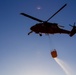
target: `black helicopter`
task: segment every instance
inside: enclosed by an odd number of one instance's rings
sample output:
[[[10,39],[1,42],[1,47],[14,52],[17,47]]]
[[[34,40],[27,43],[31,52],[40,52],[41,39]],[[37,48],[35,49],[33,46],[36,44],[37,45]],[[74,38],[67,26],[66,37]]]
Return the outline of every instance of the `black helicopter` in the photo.
[[[62,10],[67,4],[64,4],[60,9],[51,16],[48,20],[44,21],[29,15],[24,13],[19,13],[22,15],[37,21],[40,22],[30,28],[31,31],[28,33],[28,35],[33,32],[34,32],[40,35],[41,37],[42,35],[42,33],[47,34],[53,34],[60,33],[69,34],[70,36],[70,31],[68,30],[66,30],[59,27],[63,27],[65,26],[61,26],[56,23],[52,23],[48,22],[51,18],[55,16],[58,12]]]

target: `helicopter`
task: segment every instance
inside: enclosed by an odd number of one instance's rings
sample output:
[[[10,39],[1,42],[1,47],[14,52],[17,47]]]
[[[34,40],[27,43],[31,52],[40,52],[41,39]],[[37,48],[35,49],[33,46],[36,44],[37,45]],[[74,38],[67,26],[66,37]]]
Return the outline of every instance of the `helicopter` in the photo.
[[[28,34],[29,36],[32,32],[36,32],[35,33],[40,35],[41,37],[43,33],[45,34],[49,34],[47,35],[52,34],[60,33],[61,35],[61,33],[65,34],[69,34],[70,36],[70,32],[71,31],[60,28],[65,26],[58,25],[57,23],[52,23],[48,22],[49,20],[53,18],[56,14],[62,10],[67,4],[64,4],[62,7],[49,18],[45,21],[42,20],[35,17],[29,15],[25,13],[19,13],[22,15],[32,19],[39,22],[40,23],[35,24],[34,26],[30,27],[30,31],[31,30]]]

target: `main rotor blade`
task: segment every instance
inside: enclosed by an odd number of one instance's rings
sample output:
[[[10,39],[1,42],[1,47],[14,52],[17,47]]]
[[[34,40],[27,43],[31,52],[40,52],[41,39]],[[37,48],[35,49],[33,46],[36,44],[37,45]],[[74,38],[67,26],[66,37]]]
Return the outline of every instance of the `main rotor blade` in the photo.
[[[24,13],[19,13],[22,15],[30,18],[39,22],[45,22],[41,20],[36,18]]]
[[[68,4],[64,4],[59,10],[50,17],[47,21],[48,21],[53,17],[60,11]]]

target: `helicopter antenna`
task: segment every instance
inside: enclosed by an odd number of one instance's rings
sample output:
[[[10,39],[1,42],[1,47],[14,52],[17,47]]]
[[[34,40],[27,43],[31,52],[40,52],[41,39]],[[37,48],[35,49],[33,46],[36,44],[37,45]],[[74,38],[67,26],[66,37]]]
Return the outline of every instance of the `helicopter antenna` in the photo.
[[[64,4],[59,10],[50,17],[47,21],[48,21],[53,17],[60,11],[68,4]]]

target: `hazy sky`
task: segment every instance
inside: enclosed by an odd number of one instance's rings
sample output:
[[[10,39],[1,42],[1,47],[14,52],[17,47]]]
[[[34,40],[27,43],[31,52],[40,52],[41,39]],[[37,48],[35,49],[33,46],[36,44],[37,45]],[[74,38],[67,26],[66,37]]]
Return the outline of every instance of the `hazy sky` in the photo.
[[[71,69],[72,69],[73,73],[72,75],[76,75],[76,71],[75,73],[76,67],[76,35],[75,35],[72,37],[66,34],[58,34],[50,35],[50,39],[48,36],[44,35],[41,37],[38,35],[34,33],[30,34],[29,36],[27,35],[30,31],[30,27],[34,25],[38,22],[28,18],[21,15],[19,14],[22,12],[26,13],[33,16],[45,21],[46,20],[53,14],[61,7],[66,3],[67,3],[67,6],[51,19],[49,22],[57,23],[60,25],[66,26],[65,27],[64,29],[70,30],[73,28],[68,25],[70,24],[74,24],[72,23],[76,22],[76,0],[0,0],[0,75],[66,75],[59,65],[55,62],[55,60],[51,57],[50,52],[51,51],[54,49],[56,49],[58,53],[58,58],[62,60],[68,64]]]

